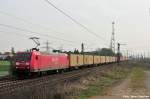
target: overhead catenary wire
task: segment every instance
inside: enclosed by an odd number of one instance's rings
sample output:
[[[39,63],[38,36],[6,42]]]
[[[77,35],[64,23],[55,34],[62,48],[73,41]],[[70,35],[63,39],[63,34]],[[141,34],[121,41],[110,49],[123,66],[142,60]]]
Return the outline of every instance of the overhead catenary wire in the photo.
[[[58,40],[61,40],[66,42],[67,44],[64,45],[71,46],[73,47],[75,45],[81,45],[77,42],[72,41],[68,40],[67,40],[60,38],[49,35],[45,34],[38,33],[40,32],[31,31],[27,29],[20,28],[15,26],[4,24],[0,24],[0,26],[1,26],[14,29],[17,30],[25,32],[29,32],[28,35],[30,32],[30,35],[32,34],[35,35],[36,34],[37,36],[37,34],[41,36],[54,38]],[[21,34],[21,35],[26,37],[29,38],[30,36],[24,35],[25,34]],[[17,33],[13,32],[15,34],[19,34],[21,33]],[[6,32],[5,31],[5,33],[6,33]]]
[[[23,18],[18,17],[10,14],[8,13],[6,13],[2,11],[0,11],[0,13],[1,13],[8,16],[13,17],[19,20],[21,20],[28,23],[35,24]],[[48,29],[48,27],[43,27],[46,28]],[[41,25],[39,24],[39,26],[43,26]],[[106,43],[105,45],[107,46]],[[35,25],[37,25],[36,23]]]
[[[53,30],[51,28],[44,26],[40,24],[34,23],[28,20],[11,14],[0,10],[0,14],[5,15],[10,17],[12,17],[20,21],[25,22],[25,23],[29,23],[29,24],[36,25],[36,26],[39,26],[41,28],[47,29],[53,31],[55,33],[59,34],[59,35],[62,34],[65,35],[65,33],[60,32]],[[67,44],[68,45],[70,46],[71,44]],[[19,33],[18,34],[19,34]],[[66,44],[65,44],[66,45]]]
[[[61,34],[66,35],[65,33],[59,32],[49,27],[36,23],[34,23],[26,19],[13,15],[6,12],[0,10],[0,14],[6,15],[7,16],[12,17],[23,22],[27,23],[38,26],[39,27],[47,30],[51,30],[50,31],[58,34],[61,35]]]
[[[13,15],[6,12],[0,10],[0,14],[6,15],[7,16],[12,17],[16,19],[24,22],[27,23],[38,26],[41,28],[42,26],[42,28],[50,30],[54,32],[55,33],[60,34],[58,35],[63,34],[64,35],[66,33],[59,32],[51,29],[51,28],[44,26],[40,24],[37,24],[23,18],[16,16]],[[105,44],[106,46],[108,45],[106,44]]]
[[[2,33],[9,34],[13,35],[16,34],[15,36],[21,37],[24,38],[30,38],[31,36],[35,36],[33,35],[30,34],[30,35],[19,33],[15,32],[11,32],[0,30],[1,35]],[[70,44],[66,43],[65,45],[73,46],[73,44]],[[42,39],[44,39],[43,37]],[[40,36],[40,38],[41,38],[41,37]]]
[[[21,37],[21,38],[28,38],[32,36],[30,36],[25,34],[21,34],[21,33],[13,32],[13,33],[7,31],[0,30],[0,34],[10,34],[18,37]],[[73,47],[74,46],[74,44],[68,44],[67,42],[65,45]],[[55,42],[55,44],[58,44]],[[53,49],[56,49],[56,48],[53,48]],[[16,35],[14,35],[15,33]],[[52,47],[51,47],[52,48]]]
[[[9,34],[19,37],[23,38],[27,38],[32,37],[26,34],[23,34],[15,32],[11,32],[0,30],[0,34],[3,34],[1,33],[5,34]],[[69,44],[64,42],[65,44],[66,45],[72,47],[74,47],[74,44]],[[56,41],[55,44],[57,44]],[[56,49],[55,47],[54,49]],[[15,34],[17,35],[14,35]],[[41,38],[41,37],[40,36],[40,38]],[[44,38],[43,37],[43,39],[44,39]]]
[[[33,34],[37,34],[42,36],[49,37],[63,41],[71,43],[78,43],[73,41],[72,41],[60,38],[50,35],[46,34],[42,34],[38,32],[31,31],[27,29],[20,28],[10,25],[4,24],[0,24],[0,26],[1,26],[14,29],[21,31],[28,32]]]
[[[28,38],[31,37],[24,34],[22,34],[15,32],[13,32],[13,34],[9,32],[0,30],[0,33],[8,33],[13,35],[16,34],[15,36],[24,37]]]
[[[0,10],[0,14],[4,15],[15,18],[16,19],[24,22],[27,23],[38,26],[41,28],[47,29],[53,31],[53,32],[58,34],[61,35],[61,34],[65,35],[65,33],[59,32],[51,29],[51,28],[44,26],[43,25],[34,23],[26,19],[13,15],[6,12]],[[66,44],[70,46],[72,44]],[[79,41],[78,43],[80,44]]]
[[[86,30],[87,32],[93,35],[98,38],[100,38],[105,41],[108,41],[105,39],[101,36],[100,36],[94,32],[90,29],[88,28],[84,25],[79,22],[71,16],[56,6],[51,2],[48,0],[43,0],[45,1],[54,8],[61,13],[67,17],[79,26]],[[110,45],[106,44],[104,45],[108,46]]]
[[[34,23],[26,19],[13,15],[6,12],[0,10],[0,14],[4,15],[15,18],[16,19],[20,21],[22,21],[26,23],[27,23],[38,26],[41,28],[47,29],[53,31],[55,33],[60,34],[58,35],[62,34],[65,35],[65,33],[59,32],[51,29],[51,28],[44,26],[43,25]],[[105,45],[107,46],[106,43]]]

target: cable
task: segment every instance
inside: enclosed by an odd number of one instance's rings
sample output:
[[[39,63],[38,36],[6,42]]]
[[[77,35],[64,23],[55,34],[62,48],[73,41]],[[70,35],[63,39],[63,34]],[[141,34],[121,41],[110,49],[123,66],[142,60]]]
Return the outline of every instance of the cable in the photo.
[[[51,28],[43,26],[44,25],[36,24],[23,18],[21,18],[17,16],[15,16],[11,14],[1,11],[0,10],[0,14],[6,15],[7,16],[12,17],[18,20],[31,24],[41,27],[45,28],[46,29],[51,29]],[[64,35],[66,33],[61,33],[54,30],[51,31],[54,31],[56,33],[60,34],[58,35],[63,34]]]
[[[1,11],[0,10],[0,14],[6,15],[7,16],[12,17],[16,19],[24,22],[27,23],[35,25],[39,27],[43,27],[45,29],[51,30],[51,32],[54,32],[60,35],[61,34],[66,35],[66,34],[61,32],[61,33],[50,28],[42,25],[40,24],[36,24],[23,18],[18,17],[5,12]]]
[[[22,37],[22,38],[26,37],[27,38],[32,37],[24,34],[22,34],[15,32],[13,32],[13,34],[9,32],[5,31],[1,31],[0,29],[0,34],[3,33],[7,33],[12,35],[17,34],[14,36]],[[71,44],[64,44],[72,47],[75,45]],[[52,49],[57,49],[55,48],[54,48]],[[40,48],[42,48],[41,46]],[[55,42],[55,44],[56,44],[56,43]],[[52,48],[52,47],[51,46],[51,48]]]
[[[108,41],[102,37],[98,35],[94,32],[82,24],[76,20],[71,16],[69,15],[65,12],[56,6],[48,0],[45,0],[46,2],[58,11],[70,19],[79,26],[83,28],[89,33],[93,35],[98,38],[100,38],[106,41]],[[108,45],[107,44],[107,46],[108,46]]]
[[[77,43],[73,41],[67,40],[53,36],[45,34],[40,34],[42,33],[32,31],[25,29],[20,28],[9,25],[4,24],[0,24],[0,26],[7,27],[8,28],[12,28],[20,31],[29,32],[33,34],[35,34],[42,35],[46,37],[50,37],[64,41],[71,43],[72,42],[73,43]]]
[[[24,37],[28,38],[31,37],[23,34],[22,34],[14,32],[12,33],[15,34],[16,34],[16,36]],[[9,32],[3,31],[0,30],[0,33],[8,33],[12,35],[13,34]]]
[[[50,30],[52,29],[51,28],[43,26],[44,25],[36,24],[23,18],[21,18],[17,16],[15,16],[11,14],[1,11],[0,10],[0,14],[6,15],[10,17],[12,17],[18,20],[31,24],[41,27],[42,27],[46,29]],[[63,34],[65,33],[61,33],[54,30],[51,31],[53,31],[58,34],[60,35],[61,34],[65,35]],[[106,44],[105,44],[106,46],[108,45]]]

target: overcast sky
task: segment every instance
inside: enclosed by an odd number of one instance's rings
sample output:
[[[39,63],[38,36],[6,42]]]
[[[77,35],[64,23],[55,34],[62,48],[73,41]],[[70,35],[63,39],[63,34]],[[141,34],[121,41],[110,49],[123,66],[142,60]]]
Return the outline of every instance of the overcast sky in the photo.
[[[35,46],[35,45],[31,40],[27,39],[32,36],[36,36],[40,38],[41,47],[45,46],[44,43],[48,40],[53,48],[62,48],[66,50],[72,50],[76,48],[80,49],[81,42],[85,43],[86,50],[93,50],[99,47],[108,47],[110,43],[111,33],[112,29],[111,25],[112,21],[115,21],[115,34],[116,42],[126,43],[128,45],[123,48],[132,49],[144,50],[150,48],[150,13],[149,9],[150,5],[150,0],[48,0],[50,1],[59,8],[90,29],[101,37],[97,37],[89,33],[81,27],[73,22],[68,18],[49,5],[45,0],[0,0],[0,38],[1,36],[0,43],[0,51],[9,51],[11,47],[15,47],[16,50],[21,50],[28,49]],[[10,27],[5,27],[1,25],[3,24],[31,31],[36,33],[25,32],[25,31],[15,29]],[[65,41],[61,39],[67,40]],[[105,40],[101,39],[104,38]]]

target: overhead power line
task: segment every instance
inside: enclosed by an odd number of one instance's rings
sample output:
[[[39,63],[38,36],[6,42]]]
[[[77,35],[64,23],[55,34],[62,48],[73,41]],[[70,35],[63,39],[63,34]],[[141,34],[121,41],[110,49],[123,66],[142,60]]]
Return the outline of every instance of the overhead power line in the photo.
[[[48,27],[44,26],[40,24],[34,23],[26,19],[16,16],[6,12],[2,11],[0,11],[0,14],[11,17],[23,22],[30,24],[35,25],[41,28],[50,30],[54,32],[55,33],[56,33],[60,35],[61,34],[65,35],[65,33],[59,32],[52,29]],[[18,34],[19,34],[19,33],[18,32]],[[78,43],[79,43],[79,42],[78,41]],[[67,43],[67,45],[68,45],[68,44]]]
[[[46,2],[58,11],[70,19],[79,26],[86,30],[87,32],[95,36],[95,37],[103,39],[103,40],[107,41],[107,40],[97,34],[90,29],[85,26],[79,22],[71,16],[56,6],[51,2],[49,0],[45,0]],[[106,44],[105,43],[105,45],[106,45]],[[108,46],[108,45],[107,44],[107,46]]]
[[[23,22],[27,23],[38,26],[41,28],[51,30],[51,31],[60,35],[61,34],[65,35],[65,33],[59,32],[52,29],[48,27],[44,26],[40,24],[37,24],[23,18],[13,15],[3,11],[0,11],[0,14],[6,15],[7,16],[12,17]],[[106,44],[105,44],[106,46],[108,45]]]
[[[15,36],[24,37],[29,38],[31,36],[27,36],[27,35],[14,32],[13,33],[13,34],[11,32],[3,31],[0,30],[0,33],[6,33],[7,35],[7,33],[12,35],[16,34]]]
[[[38,27],[49,30],[52,32],[56,33],[60,35],[62,35],[60,34],[67,35],[65,33],[59,32],[51,28],[40,24],[34,23],[30,21],[20,17],[16,16],[13,15],[6,12],[0,11],[0,14],[6,15],[7,16],[12,17],[23,22],[27,23],[38,26]]]
[[[20,28],[13,26],[4,24],[0,24],[0,26],[7,27],[7,28],[11,28],[21,31],[28,32],[33,34],[37,34],[42,36],[54,38],[60,40],[65,41],[71,43],[78,43],[73,41],[72,41],[60,38],[53,36],[45,34],[40,34],[42,33],[32,31],[25,29]]]
[[[27,38],[32,37],[26,34],[23,34],[15,32],[11,32],[5,31],[1,30],[3,31],[0,30],[0,34],[7,34],[19,37],[22,38]],[[65,45],[73,47],[75,45],[70,43],[65,42],[64,41]],[[55,49],[53,48],[51,47],[51,49]],[[56,41],[55,44],[57,44]],[[14,34],[15,34],[16,35],[14,35]],[[41,38],[41,37],[40,36],[40,38]],[[79,44],[78,43],[78,45],[79,45]]]
[[[45,48],[47,53],[48,52],[49,52],[52,47],[50,46],[51,42],[47,41],[43,44],[47,45],[41,48]]]

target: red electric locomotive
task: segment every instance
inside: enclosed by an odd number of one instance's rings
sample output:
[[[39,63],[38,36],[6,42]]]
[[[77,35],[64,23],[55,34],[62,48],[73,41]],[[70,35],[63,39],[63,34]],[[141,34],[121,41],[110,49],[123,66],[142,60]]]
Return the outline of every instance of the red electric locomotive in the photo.
[[[43,71],[56,70],[62,69],[69,68],[69,59],[67,54],[63,53],[60,53],[56,54],[58,53],[52,54],[45,53],[38,51],[33,51],[29,52],[20,52],[16,53],[15,58],[14,56],[15,62],[15,70],[17,73],[18,74],[25,72],[30,74],[33,73],[38,73]]]

